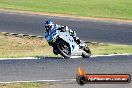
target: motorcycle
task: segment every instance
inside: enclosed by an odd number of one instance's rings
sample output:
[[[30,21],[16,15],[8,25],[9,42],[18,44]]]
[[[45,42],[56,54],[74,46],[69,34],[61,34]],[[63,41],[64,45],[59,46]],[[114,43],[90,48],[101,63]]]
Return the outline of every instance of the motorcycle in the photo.
[[[82,44],[77,44],[72,36],[69,35],[69,33],[61,31],[62,30],[52,30],[49,36],[47,37],[46,38],[46,39],[50,45],[54,48],[56,52],[54,54],[58,55],[59,54],[63,56],[65,58],[70,58],[72,56],[82,56],[84,58],[89,58],[91,56],[91,52],[88,46],[83,42],[80,43]]]

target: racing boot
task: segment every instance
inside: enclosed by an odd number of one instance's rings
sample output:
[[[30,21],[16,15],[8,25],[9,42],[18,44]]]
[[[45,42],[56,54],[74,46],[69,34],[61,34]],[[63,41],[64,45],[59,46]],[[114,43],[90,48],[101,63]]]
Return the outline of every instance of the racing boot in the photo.
[[[56,55],[58,55],[58,51],[55,49],[53,49],[53,53]]]
[[[75,41],[78,45],[82,42],[81,41],[78,37],[73,37]]]
[[[86,44],[81,40],[77,37],[75,37],[76,44],[77,43],[80,47],[80,49],[85,48]]]

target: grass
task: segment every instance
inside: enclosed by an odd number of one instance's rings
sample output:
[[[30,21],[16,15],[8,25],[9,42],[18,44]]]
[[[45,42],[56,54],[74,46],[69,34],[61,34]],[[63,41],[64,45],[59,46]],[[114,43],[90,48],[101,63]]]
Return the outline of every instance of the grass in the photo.
[[[35,83],[19,83],[5,84],[0,84],[0,88],[38,88],[43,87],[48,85],[48,83],[37,82]]]
[[[16,57],[23,57],[30,56],[28,57],[33,56],[54,56],[54,54],[52,52],[52,48],[50,47],[49,46],[45,40],[36,39],[22,38],[10,36],[4,36],[0,35],[0,56],[1,58],[6,57],[6,58],[13,57],[11,58]]]
[[[99,45],[101,44],[97,44],[95,45],[89,45],[90,48],[93,55],[102,55],[115,54],[119,54],[128,53],[132,54],[132,45],[128,45],[114,44],[103,44]]]
[[[0,8],[2,9],[6,9],[23,10],[37,12],[44,12],[53,13],[66,14],[78,16],[85,16],[96,17],[111,18],[128,19],[132,19],[132,0],[0,0]]]
[[[6,58],[23,57],[27,57],[34,56],[32,57],[39,56],[57,56],[52,53],[52,49],[45,40],[41,40],[36,38],[31,39],[31,38],[29,39],[28,37],[20,38],[21,37],[8,36],[0,35],[0,58]],[[104,55],[108,54],[125,53],[132,53],[132,45],[127,45],[111,44],[90,44],[89,46],[91,50],[93,55]]]

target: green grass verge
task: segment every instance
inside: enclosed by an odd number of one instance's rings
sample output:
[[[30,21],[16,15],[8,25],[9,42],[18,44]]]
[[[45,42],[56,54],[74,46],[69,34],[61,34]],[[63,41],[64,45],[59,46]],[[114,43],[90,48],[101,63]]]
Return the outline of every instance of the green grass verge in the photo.
[[[48,83],[36,82],[37,83],[33,82],[35,83],[19,83],[5,84],[0,84],[0,88],[38,88],[50,85]]]
[[[94,44],[90,45],[89,46],[93,55],[102,55],[115,54],[119,54],[128,53],[132,54],[132,45],[128,45],[114,44],[100,44],[102,45],[98,44],[92,45]]]
[[[30,39],[25,37],[23,38],[16,37],[10,36],[4,36],[0,35],[0,56],[1,58],[5,57],[8,58],[13,57],[11,58],[16,57],[20,57],[35,56],[54,56],[54,54],[52,52],[52,48],[50,47],[49,46],[45,40],[35,39],[30,38]]]
[[[24,38],[9,36],[0,35],[0,58],[7,58],[20,57],[39,56],[57,56],[52,53],[52,46],[51,48],[45,40],[36,39],[36,38],[31,39],[24,37]],[[104,55],[108,54],[125,53],[132,53],[132,45],[127,45],[111,44],[90,44],[89,46],[91,50],[93,55]]]
[[[0,0],[0,8],[3,9],[9,9],[22,10],[38,12],[58,13],[63,14],[67,14],[81,16],[101,17],[112,18],[130,19],[132,19],[132,0]]]

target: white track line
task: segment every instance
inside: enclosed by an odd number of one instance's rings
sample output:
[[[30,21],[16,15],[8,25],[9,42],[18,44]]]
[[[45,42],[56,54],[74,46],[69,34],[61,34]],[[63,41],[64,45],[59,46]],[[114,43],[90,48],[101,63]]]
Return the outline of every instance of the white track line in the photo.
[[[32,81],[14,81],[4,82],[0,82],[1,83],[7,83],[5,84],[10,83],[25,83],[38,82],[60,82],[62,80],[36,80]]]
[[[116,56],[120,56],[118,55],[123,56],[127,56],[132,55],[132,54],[126,53],[122,53],[124,54],[115,54],[103,55],[92,55],[89,57],[105,57]],[[81,58],[81,56],[73,56],[70,58]]]
[[[90,57],[100,57],[104,56],[104,57],[117,56],[128,56],[132,55],[132,54],[126,53],[122,53],[124,54],[115,54],[103,55],[93,55]]]
[[[26,59],[30,59],[28,60],[33,59],[37,59],[39,58],[31,57],[23,57],[21,58],[0,58],[0,60],[17,60],[20,59],[18,60]]]
[[[39,80],[27,81],[13,81],[1,82],[0,83],[6,84],[15,83],[25,83],[38,82],[58,82],[71,81],[75,81],[77,79],[66,79],[62,80]]]
[[[124,54],[115,54],[103,55],[92,55],[89,57],[105,57],[116,56],[120,56],[118,55],[123,56],[128,56],[132,55],[132,54],[126,53],[122,53]],[[40,59],[36,57],[24,57],[22,58],[0,58],[0,60],[24,60],[25,59],[29,60],[36,59]],[[80,56],[73,56],[70,58],[83,58]],[[46,58],[45,55],[44,57]]]

